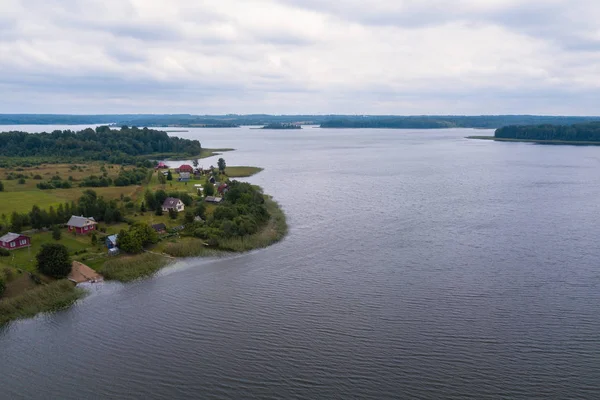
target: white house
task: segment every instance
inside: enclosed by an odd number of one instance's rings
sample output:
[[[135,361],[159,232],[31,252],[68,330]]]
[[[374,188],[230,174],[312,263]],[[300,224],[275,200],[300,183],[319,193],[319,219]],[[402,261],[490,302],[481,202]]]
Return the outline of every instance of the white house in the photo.
[[[183,211],[185,207],[183,202],[180,199],[176,198],[168,197],[164,202],[162,206],[162,211],[167,212],[171,209],[173,209],[178,212],[179,212]]]

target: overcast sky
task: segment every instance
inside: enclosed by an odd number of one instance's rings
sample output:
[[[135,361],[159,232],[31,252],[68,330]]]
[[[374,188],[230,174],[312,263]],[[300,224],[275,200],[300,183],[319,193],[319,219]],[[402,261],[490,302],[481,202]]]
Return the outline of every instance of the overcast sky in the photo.
[[[300,113],[391,114],[545,114],[600,115],[600,0],[272,0],[0,0],[0,113],[191,113],[198,114],[249,113],[296,114]]]

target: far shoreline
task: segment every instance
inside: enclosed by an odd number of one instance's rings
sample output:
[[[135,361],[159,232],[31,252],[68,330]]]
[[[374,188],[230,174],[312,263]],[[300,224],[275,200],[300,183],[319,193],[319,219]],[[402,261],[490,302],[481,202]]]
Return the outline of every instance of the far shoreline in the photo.
[[[467,136],[466,139],[485,140],[491,141],[506,142],[517,142],[530,143],[550,145],[562,145],[585,146],[600,146],[600,142],[586,141],[574,141],[552,140],[523,139],[503,138],[497,138],[493,136]]]

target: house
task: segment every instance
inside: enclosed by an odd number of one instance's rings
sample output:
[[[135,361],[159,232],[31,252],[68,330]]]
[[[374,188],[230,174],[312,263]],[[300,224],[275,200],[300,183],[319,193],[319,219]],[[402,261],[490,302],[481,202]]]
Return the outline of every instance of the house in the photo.
[[[157,164],[156,169],[164,169],[169,167],[162,161]]]
[[[75,232],[79,234],[85,234],[96,229],[97,222],[95,221],[93,217],[88,218],[81,216],[72,216],[67,223],[68,228],[69,232]]]
[[[1,237],[0,238],[0,247],[8,250],[12,250],[30,246],[31,244],[31,240],[28,236],[16,233],[8,233]]]
[[[117,246],[118,234],[114,234],[107,237],[105,241],[105,244],[108,249],[116,248]]]
[[[179,173],[184,172],[193,173],[193,167],[189,165],[186,164],[182,164],[178,169],[178,171]]]
[[[165,233],[167,229],[165,224],[163,223],[158,223],[160,224],[155,224],[151,225],[152,229],[154,229],[157,233],[161,234]]]
[[[226,193],[229,189],[227,184],[225,183],[221,183],[223,184],[219,185],[217,189],[218,193],[222,195]]]
[[[207,196],[205,199],[205,203],[206,202],[217,204],[221,203],[223,199],[222,197]]]
[[[183,203],[180,199],[176,198],[168,197],[164,202],[162,206],[162,208],[164,212],[168,212],[170,209],[174,209],[175,211],[179,212],[183,211],[185,207]]]
[[[190,180],[190,173],[188,172],[180,172],[179,177],[179,181],[183,181],[186,182]]]

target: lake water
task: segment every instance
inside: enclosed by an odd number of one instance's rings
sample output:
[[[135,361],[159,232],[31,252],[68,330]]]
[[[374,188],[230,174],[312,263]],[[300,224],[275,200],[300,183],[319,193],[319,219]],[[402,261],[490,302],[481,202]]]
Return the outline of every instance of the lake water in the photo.
[[[284,241],[267,249],[223,259],[189,259],[163,271],[157,277],[127,285],[108,283],[94,288],[89,296],[69,310],[15,323],[0,332],[0,398],[80,399],[84,398],[327,399],[447,398],[462,399],[600,399],[600,147],[546,146],[518,143],[499,143],[463,139],[479,130],[330,130],[307,128],[297,132],[241,129],[196,129],[176,135],[200,139],[205,147],[233,147],[239,150],[224,155],[229,165],[258,165],[266,170],[250,179],[278,200],[288,216],[290,232]],[[215,158],[201,161],[204,166],[217,163]]]

